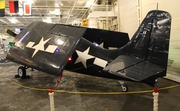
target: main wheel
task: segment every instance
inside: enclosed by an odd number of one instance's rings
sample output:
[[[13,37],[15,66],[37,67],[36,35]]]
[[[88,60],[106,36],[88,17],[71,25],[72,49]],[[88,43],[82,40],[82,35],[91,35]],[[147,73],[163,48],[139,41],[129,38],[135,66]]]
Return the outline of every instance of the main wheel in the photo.
[[[18,76],[21,78],[25,78],[26,76],[26,71],[25,67],[21,66],[18,68]]]
[[[128,91],[128,87],[126,86],[122,86],[122,90],[123,92],[127,92]]]

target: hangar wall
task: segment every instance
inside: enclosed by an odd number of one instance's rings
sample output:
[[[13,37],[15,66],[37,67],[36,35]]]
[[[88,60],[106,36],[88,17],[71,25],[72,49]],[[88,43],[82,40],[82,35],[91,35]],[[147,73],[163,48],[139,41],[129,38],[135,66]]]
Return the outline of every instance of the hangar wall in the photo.
[[[168,1],[170,0],[129,0],[128,2],[125,0],[120,0],[118,1],[120,12],[120,21],[119,26],[120,31],[127,32],[129,33],[129,37],[131,38],[133,34],[137,29],[139,24],[139,22],[141,22],[146,15],[148,11],[152,10],[157,9],[157,3],[158,5],[158,9],[167,11],[171,14],[172,18],[171,31],[171,35],[169,51],[169,60],[173,61],[171,65],[169,61],[169,63],[167,77],[176,81],[180,82],[180,32],[179,34],[180,26],[180,10],[179,6],[180,2],[179,0]]]
[[[137,7],[137,1],[135,0],[118,0],[119,12],[119,30],[122,32],[128,32],[130,38],[132,37],[134,33],[137,29],[138,25]]]

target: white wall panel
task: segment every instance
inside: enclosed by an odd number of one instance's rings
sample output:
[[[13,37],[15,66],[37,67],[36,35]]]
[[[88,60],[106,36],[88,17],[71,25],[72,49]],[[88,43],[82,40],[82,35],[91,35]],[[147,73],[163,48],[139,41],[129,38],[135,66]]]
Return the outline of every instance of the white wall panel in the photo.
[[[137,29],[138,25],[137,9],[137,1],[135,0],[118,0],[119,10],[119,30],[122,32],[126,32],[128,33],[130,38],[131,38]]]

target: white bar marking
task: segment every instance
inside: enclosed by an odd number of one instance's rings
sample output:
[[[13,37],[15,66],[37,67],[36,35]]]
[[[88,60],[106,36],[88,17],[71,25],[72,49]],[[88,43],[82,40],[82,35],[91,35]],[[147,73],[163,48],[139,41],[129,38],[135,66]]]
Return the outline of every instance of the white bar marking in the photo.
[[[33,47],[31,46],[33,46],[35,42],[29,42],[26,46],[26,47],[31,48]]]
[[[55,49],[56,51],[57,46],[51,45],[49,45],[45,51],[50,53],[54,53]]]
[[[95,58],[94,62],[92,63],[94,64],[104,68],[106,65],[107,63],[108,62],[104,60],[99,58]]]

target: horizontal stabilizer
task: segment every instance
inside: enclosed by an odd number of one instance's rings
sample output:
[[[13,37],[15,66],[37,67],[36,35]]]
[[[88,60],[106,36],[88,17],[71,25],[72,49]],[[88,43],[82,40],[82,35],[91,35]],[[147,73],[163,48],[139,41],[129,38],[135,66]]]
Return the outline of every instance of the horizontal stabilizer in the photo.
[[[142,59],[138,59],[126,56],[119,56],[116,60],[111,63],[105,68],[103,69],[106,70],[110,73],[121,77],[122,77],[135,81],[141,81],[147,78],[160,73],[161,72],[165,70],[165,69],[160,67],[156,65],[151,63],[148,61]],[[125,58],[127,59],[124,59]]]
[[[125,55],[121,55],[119,56],[114,60],[106,67],[105,66],[104,70],[112,70],[116,72],[117,71],[124,70],[124,69],[136,64],[145,60],[143,59],[132,56]]]

